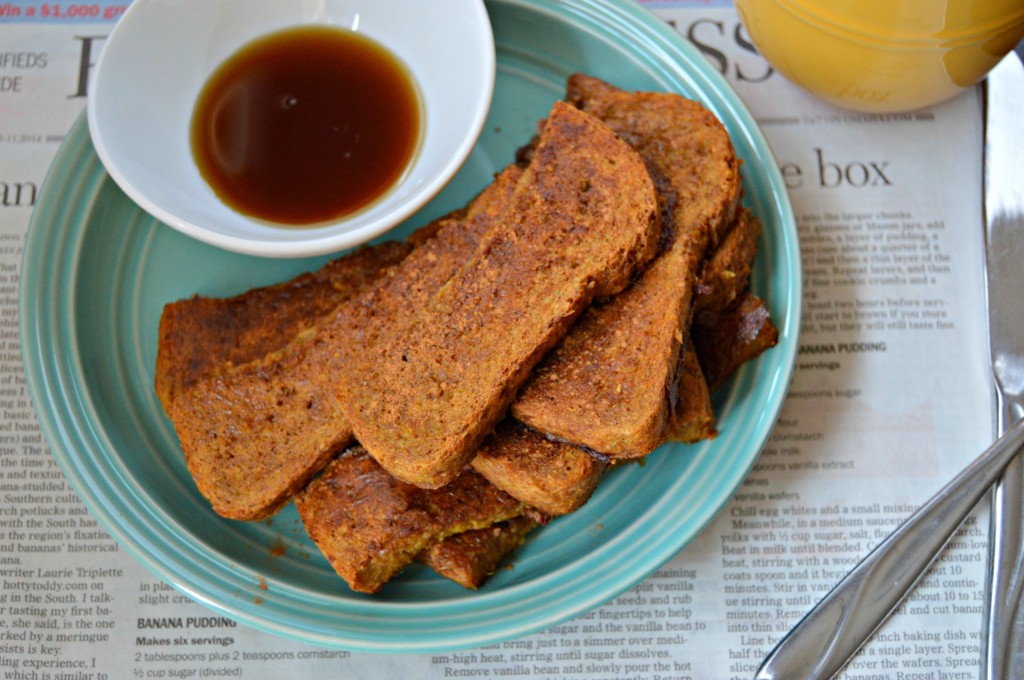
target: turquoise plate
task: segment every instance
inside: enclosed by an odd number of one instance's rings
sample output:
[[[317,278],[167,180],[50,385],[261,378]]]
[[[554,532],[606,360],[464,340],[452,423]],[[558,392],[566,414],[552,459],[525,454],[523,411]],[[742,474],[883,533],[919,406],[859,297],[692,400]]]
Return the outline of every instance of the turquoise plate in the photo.
[[[113,538],[154,574],[218,612],[262,630],[319,645],[374,652],[431,652],[475,647],[545,629],[606,602],[645,578],[687,545],[721,509],[749,471],[779,415],[791,374],[799,325],[801,280],[798,241],[791,209],[771,152],[748,111],[718,73],[667,25],[637,5],[606,0],[493,0],[488,5],[498,44],[498,77],[494,106],[484,134],[468,162],[445,191],[404,228],[409,230],[465,202],[508,162],[563,91],[566,78],[573,70],[589,73],[628,89],[676,91],[701,101],[725,123],[744,162],[746,202],[765,224],[753,287],[767,301],[782,335],[778,346],[744,368],[717,397],[720,435],[698,446],[664,446],[641,464],[612,471],[585,508],[534,533],[507,570],[500,571],[478,592],[467,591],[419,566],[410,567],[375,597],[352,593],[309,541],[292,506],[265,522],[241,523],[216,517],[192,484],[171,425],[164,416],[152,388],[159,316],[164,303],[194,294],[227,295],[291,277],[325,261],[259,259],[221,251],[192,240],[153,219],[126,198],[106,174],[91,145],[84,118],[75,124],[56,158],[39,199],[25,245],[21,294],[22,348],[32,397],[51,449],[76,492]]]

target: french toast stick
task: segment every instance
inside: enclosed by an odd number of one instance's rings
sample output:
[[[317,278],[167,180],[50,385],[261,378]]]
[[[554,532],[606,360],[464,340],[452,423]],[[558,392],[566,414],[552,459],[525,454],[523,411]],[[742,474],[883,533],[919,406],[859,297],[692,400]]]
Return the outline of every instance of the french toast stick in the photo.
[[[714,391],[744,363],[753,359],[777,344],[779,335],[764,301],[748,291],[739,296],[733,305],[722,311],[714,327],[695,326],[693,330],[694,345],[710,390]]]
[[[669,190],[662,203],[662,209],[687,211],[676,214],[675,218],[706,220],[710,248],[716,248],[726,231],[730,229],[740,206],[742,187],[738,186],[741,161],[736,157],[727,133],[724,140],[721,135],[724,130],[720,121],[698,103],[672,93],[646,92],[629,92],[587,74],[575,73],[566,82],[566,101],[596,116],[614,129],[649,162],[658,159],[653,165],[654,174],[669,178],[671,184],[660,188]],[[691,133],[697,137],[689,147],[678,137]],[[687,197],[697,202],[689,207],[673,205]],[[654,147],[671,142],[672,148],[659,151]],[[683,156],[691,152],[702,158],[693,161]],[[698,184],[718,184],[717,188],[698,188]],[[653,120],[658,116],[664,116],[662,121]],[[680,109],[691,109],[689,115]]]
[[[693,324],[712,327],[716,324],[719,313],[732,304],[748,288],[754,260],[757,250],[757,240],[762,231],[761,221],[746,208],[742,208],[735,222],[718,245],[710,254],[703,266],[696,288]]]
[[[188,467],[198,487],[218,514],[232,519],[253,520],[271,516],[334,457],[353,441],[352,430],[341,408],[336,395],[338,378],[347,371],[332,329],[347,328],[353,316],[366,311],[351,298],[318,323],[315,331],[254,361],[233,366],[199,381],[173,398],[168,411],[182,445]],[[487,216],[495,203],[503,204],[506,181],[497,181],[482,192],[465,211],[439,219],[411,242],[421,242],[402,261],[449,260],[447,253],[453,250],[458,257],[475,246],[474,229],[485,229]],[[383,290],[415,291],[418,286],[436,287],[425,273],[411,280],[401,274],[402,267],[393,267],[358,299],[372,295],[379,304],[370,314],[394,316],[407,296],[382,294]],[[518,171],[509,172],[510,183]]]
[[[539,525],[535,519],[524,515],[483,528],[454,535],[427,548],[417,556],[418,560],[431,567],[437,574],[453,581],[468,589],[477,589],[496,571],[503,560],[523,543],[528,533]]]
[[[693,443],[714,437],[716,433],[716,419],[711,400],[710,391],[703,373],[696,351],[691,341],[684,350],[679,378],[677,401],[669,419],[665,435],[666,440],[683,443]]]
[[[317,376],[330,376],[336,368],[331,356],[324,352],[313,334],[251,363],[239,365],[200,381],[174,398],[167,412],[178,435],[188,468],[200,492],[218,514],[229,519],[258,520],[273,514],[335,455],[352,442],[352,433],[338,408],[329,382]]]
[[[200,380],[236,365],[253,361],[281,348],[303,332],[308,332],[341,303],[359,294],[375,283],[387,268],[396,264],[411,251],[411,245],[401,242],[386,242],[379,245],[365,247],[330,261],[316,271],[304,273],[284,283],[255,288],[232,297],[218,298],[196,295],[164,305],[160,321],[155,372],[155,390],[164,408],[168,409],[176,394],[190,387]]]
[[[484,237],[472,258],[418,311],[402,334],[393,334],[368,347],[356,342],[340,342],[340,352],[351,354],[350,370],[340,379],[340,400],[360,443],[392,474],[406,482],[429,488],[441,487],[457,476],[504,413],[534,365],[556,343],[594,297],[619,293],[636,270],[653,257],[660,231],[653,183],[639,156],[599,120],[563,102],[554,103],[538,145],[513,194],[507,212]]]
[[[471,463],[472,467],[495,485],[519,500],[551,516],[558,516],[573,512],[585,503],[593,492],[607,464],[577,446],[553,440],[510,419],[505,419],[499,423],[494,432],[485,439]]]
[[[679,380],[677,402],[666,431],[666,440],[689,443],[713,437],[716,433],[716,417],[713,411],[709,389],[692,336],[698,326],[707,329],[716,327],[722,313],[747,291],[756,251],[756,241],[761,232],[761,222],[746,208],[742,208],[734,224],[709,255],[703,265],[694,295],[694,314]],[[713,354],[708,360],[718,363],[716,355],[726,352],[733,343],[743,341],[720,334],[721,347],[709,347],[705,342],[704,351]],[[740,326],[733,324],[730,328],[738,330]]]
[[[715,325],[694,324],[691,330],[691,337],[685,352],[683,367],[679,381],[679,397],[666,431],[666,440],[690,444],[717,435],[716,420],[711,401],[711,392],[719,388],[742,364],[755,358],[778,342],[778,332],[763,301],[744,289],[726,309],[715,309]]]
[[[741,196],[739,164],[724,126],[701,105],[675,94],[625,92],[589,76],[573,75],[567,87],[569,101],[604,121],[641,154],[655,182],[663,224],[670,240],[668,245],[629,288],[604,304],[592,305],[557,348],[543,359],[511,408],[514,417],[532,428],[615,459],[645,456],[664,441],[665,429],[673,409],[682,342],[690,322],[693,297],[699,269],[707,251],[734,220]]]
[[[295,496],[295,504],[306,530],[339,575],[357,592],[374,593],[425,549],[449,536],[486,527],[523,515],[527,507],[491,485],[477,473],[467,470],[442,489],[425,489],[396,480],[360,447],[353,447],[329,463],[323,472]]]

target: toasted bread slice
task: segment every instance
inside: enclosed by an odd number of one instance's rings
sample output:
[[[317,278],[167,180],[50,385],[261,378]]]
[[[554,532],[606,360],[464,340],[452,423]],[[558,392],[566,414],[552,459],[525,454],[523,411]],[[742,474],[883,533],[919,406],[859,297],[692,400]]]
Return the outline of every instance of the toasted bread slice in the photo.
[[[666,440],[684,443],[691,443],[715,437],[716,432],[716,418],[711,401],[710,392],[701,368],[698,355],[690,342],[683,353],[682,369],[680,373],[677,400],[666,430]]]
[[[748,209],[742,208],[735,223],[706,260],[695,292],[693,325],[702,327],[705,335],[717,326],[722,313],[748,292],[749,282],[757,247],[756,242],[761,232],[761,223]],[[696,344],[690,340],[679,381],[679,397],[666,434],[668,440],[690,443],[713,437],[716,433],[716,418],[711,404],[710,390],[701,367]],[[733,344],[746,344],[744,340],[729,337],[727,332],[739,330],[743,325],[726,321],[718,337],[719,346],[709,347],[705,342],[704,351],[709,354],[709,366],[723,364],[722,355],[734,352]],[[745,349],[727,361],[734,362],[753,357]],[[734,363],[730,371],[739,365]]]
[[[627,92],[591,76],[577,73],[568,78],[566,90],[567,101],[599,118],[615,130],[651,164],[655,181],[669,181],[658,189],[668,194],[662,197],[661,207],[675,214],[664,219],[678,229],[680,224],[695,222],[706,225],[709,247],[715,248],[732,225],[739,209],[742,192],[740,171],[741,161],[736,157],[727,133],[715,116],[697,103],[672,93],[644,92]],[[672,145],[668,150],[656,148],[667,143]],[[683,136],[696,137],[688,143]],[[687,158],[691,153],[699,158]]]
[[[694,304],[695,313],[693,323],[704,326],[714,326],[721,311],[730,306],[744,292],[748,289],[754,260],[757,250],[757,240],[762,231],[760,220],[753,215],[749,209],[743,208],[737,217],[735,223],[705,262],[697,286]]]
[[[303,333],[297,340],[252,362],[230,367],[196,383],[173,398],[168,411],[180,440],[191,473],[198,487],[219,515],[248,521],[272,515],[333,458],[353,441],[352,430],[335,394],[339,377],[347,372],[344,356],[337,351],[339,329],[348,334],[353,318],[366,315],[388,318],[400,316],[404,303],[413,298],[422,286],[435,291],[447,276],[433,267],[420,269],[415,262],[439,262],[454,269],[474,250],[479,231],[487,230],[486,219],[496,202],[504,206],[505,182],[513,186],[519,170],[515,170],[480,193],[467,210],[429,225],[410,241],[420,244],[402,260],[411,266],[392,268],[357,300],[349,299],[320,321],[313,332]],[[262,313],[264,321],[272,324],[272,318]],[[430,271],[440,280],[430,280]]]
[[[231,519],[256,520],[273,514],[335,455],[352,442],[352,432],[339,410],[328,380],[317,378],[331,375],[338,368],[313,338],[294,344],[259,361],[243,365],[200,382],[177,397],[169,410],[192,476],[198,488],[218,514]]]
[[[219,514],[234,519],[260,519],[273,513],[335,453],[351,441],[351,431],[345,423],[337,427],[337,436],[317,443],[317,452],[291,469],[287,444],[274,448],[274,432],[264,429],[272,420],[261,420],[262,413],[272,412],[273,394],[263,389],[277,367],[275,361],[286,356],[291,366],[304,356],[318,325],[323,324],[342,305],[380,280],[389,268],[406,256],[411,248],[403,244],[391,243],[360,250],[331,262],[319,270],[277,285],[254,289],[235,297],[223,299],[196,297],[166,305],[161,318],[155,383],[158,396],[179,435],[189,468],[198,487]],[[334,397],[320,393],[318,406],[309,413],[330,420]],[[255,367],[259,375],[255,386],[245,384],[243,379]],[[254,414],[251,407],[260,398],[265,408]],[[278,455],[265,455],[267,451],[278,451]]]
[[[316,271],[303,274],[284,283],[252,289],[233,297],[215,298],[198,295],[170,303],[164,307],[160,321],[155,374],[155,390],[164,408],[168,409],[176,394],[193,386],[196,382],[239,364],[250,362],[282,348],[302,333],[308,333],[340,304],[370,288],[382,275],[385,270],[401,261],[411,249],[411,245],[400,242],[387,242],[376,246],[367,247],[331,261]]]
[[[591,306],[560,345],[537,368],[512,407],[513,417],[538,430],[617,459],[645,456],[663,441],[675,394],[681,344],[689,324],[695,281],[707,249],[734,219],[741,195],[739,164],[724,126],[700,104],[670,93],[626,93],[596,79],[576,75],[569,80],[569,100],[604,121],[640,153],[655,181],[663,223],[669,231],[670,243],[632,286],[605,304]]]
[[[746,208],[741,208],[734,224],[704,262],[695,292],[693,325],[715,327],[722,312],[747,291],[757,247],[757,240],[761,232],[761,222]],[[689,443],[711,438],[716,434],[716,418],[711,404],[710,393],[694,344],[690,342],[686,350],[683,366],[679,379],[678,398],[665,435],[668,440]],[[727,346],[732,341],[722,336],[721,341]],[[715,348],[716,353],[725,349]]]
[[[550,113],[532,162],[523,173],[503,218],[485,235],[475,253],[417,314],[402,334],[392,334],[367,348],[354,351],[361,343],[341,342],[339,351],[352,354],[353,363],[341,381],[340,400],[361,444],[390,472],[403,481],[429,488],[441,487],[457,476],[504,413],[533,366],[562,336],[593,297],[620,292],[635,271],[653,256],[659,232],[653,183],[640,158],[606,126],[592,116],[559,101]]]
[[[734,304],[721,313],[715,326],[711,328],[695,326],[693,330],[694,345],[711,392],[719,387],[743,364],[755,358],[778,343],[779,333],[763,300],[748,291],[742,294]]]
[[[501,562],[522,545],[528,533],[538,525],[537,521],[527,516],[521,516],[485,528],[454,535],[428,548],[418,555],[417,559],[431,567],[436,573],[457,583],[468,589],[477,589],[492,575],[496,572]]]
[[[307,532],[340,576],[356,591],[374,593],[425,549],[450,536],[487,527],[525,514],[525,506],[490,484],[480,475],[470,470],[459,476],[443,489],[427,490],[395,480],[362,449],[357,446],[333,460],[322,473],[295,497],[295,504]]]
[[[526,504],[552,516],[564,515],[574,511],[584,504],[592,494],[606,466],[606,462],[591,455],[579,447],[548,438],[509,419],[504,419],[484,441],[471,463],[472,467],[495,485]]]

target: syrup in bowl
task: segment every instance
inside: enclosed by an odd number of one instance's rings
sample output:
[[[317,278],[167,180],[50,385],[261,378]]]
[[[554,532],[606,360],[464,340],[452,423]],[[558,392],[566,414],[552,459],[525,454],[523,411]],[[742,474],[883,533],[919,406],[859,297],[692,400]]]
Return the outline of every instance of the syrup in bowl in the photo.
[[[351,215],[374,203],[400,182],[419,149],[424,125],[422,107],[417,87],[408,68],[384,46],[356,32],[327,26],[307,25],[280,30],[249,42],[217,68],[202,87],[191,121],[190,146],[199,172],[220,200],[241,214],[283,225],[310,226]]]

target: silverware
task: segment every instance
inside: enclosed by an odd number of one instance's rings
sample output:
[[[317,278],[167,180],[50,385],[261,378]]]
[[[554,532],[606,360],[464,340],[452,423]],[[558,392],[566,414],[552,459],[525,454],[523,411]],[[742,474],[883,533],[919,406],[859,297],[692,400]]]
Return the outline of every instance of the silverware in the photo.
[[[985,197],[989,324],[992,362],[997,394],[997,432],[1001,433],[1008,425],[1024,416],[1024,243],[1024,188],[1018,166],[1024,156],[1024,67],[1012,53],[989,74],[986,85]],[[1024,559],[1024,458],[1019,458],[1008,466],[992,497],[989,549],[989,566],[981,676],[985,680],[1024,677],[1024,611],[1019,611],[1024,578],[1022,563]]]
[[[1024,420],[1019,420],[998,440],[912,515],[866,557],[783,638],[763,663],[754,680],[827,680],[840,671],[851,657],[900,604],[971,511],[989,490],[1024,443]]]

